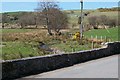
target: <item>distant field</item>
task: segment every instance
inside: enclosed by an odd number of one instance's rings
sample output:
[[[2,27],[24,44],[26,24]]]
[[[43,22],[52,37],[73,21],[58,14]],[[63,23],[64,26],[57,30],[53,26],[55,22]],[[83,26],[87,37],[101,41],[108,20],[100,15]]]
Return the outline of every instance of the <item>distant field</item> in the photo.
[[[87,13],[85,12],[90,12],[90,14],[89,15],[84,17],[84,23],[88,23],[88,17],[92,16],[96,16],[105,15],[109,17],[109,18],[116,19],[118,18],[118,11],[102,12],[101,12],[97,10],[85,10],[82,12]],[[68,13],[69,21],[70,24],[74,24],[78,25],[78,16],[80,16],[80,10],[74,10],[73,9],[74,13],[69,13],[72,11],[65,11]]]
[[[118,11],[113,11],[105,12],[101,12],[97,10],[86,10],[82,11],[85,13],[89,12],[90,14],[89,15],[84,17],[84,23],[88,23],[88,17],[92,16],[96,16],[105,15],[111,18],[117,19],[118,17]],[[69,25],[70,29],[73,25],[73,27],[78,27],[79,23],[78,25],[78,18],[81,14],[80,10],[63,10],[63,12],[67,13],[69,21],[68,19],[68,21],[70,26]],[[13,16],[18,16],[22,14],[24,12],[9,12],[8,15]]]
[[[118,12],[116,11],[107,12],[103,12],[95,11],[97,12],[93,12],[93,13],[89,15],[99,16],[100,15],[105,15],[112,18],[117,18],[118,16]],[[112,15],[111,16],[111,14],[112,14]]]

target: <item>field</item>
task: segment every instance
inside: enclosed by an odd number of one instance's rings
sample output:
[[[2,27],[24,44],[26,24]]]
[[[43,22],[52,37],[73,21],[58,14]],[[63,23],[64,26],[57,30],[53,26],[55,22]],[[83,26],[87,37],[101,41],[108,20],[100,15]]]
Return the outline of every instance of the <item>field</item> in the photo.
[[[91,38],[91,35],[95,38],[97,35],[100,40],[101,36],[104,38],[105,36],[110,39],[112,40],[110,41],[118,41],[118,36],[119,38],[118,31],[118,27],[114,27],[116,28],[103,29],[95,30],[95,29],[85,32],[84,35],[89,38]]]
[[[113,19],[118,18],[118,12],[116,11],[105,12],[101,12],[97,10],[85,10],[82,12],[86,13],[89,12],[90,14],[89,15],[84,17],[84,23],[88,23],[88,17],[92,16],[96,16],[105,15]],[[78,10],[73,10],[74,13],[70,13],[72,12],[68,10],[64,11],[68,14],[69,19],[69,23],[72,25],[78,26],[78,16],[80,16],[80,11]],[[112,15],[111,16],[111,14],[112,14]]]
[[[20,42],[5,42],[1,43],[5,46],[2,47],[2,54],[3,52],[2,57],[5,59],[9,59],[7,58],[12,59],[16,59],[26,57],[31,57],[29,56],[33,57],[31,56],[37,56],[40,54],[37,54],[37,48],[34,48],[30,45],[26,43]],[[24,56],[23,54],[24,52]]]
[[[118,17],[118,11],[102,12],[101,12],[98,10],[86,10],[82,11],[85,13],[89,13],[88,16],[84,16],[84,23],[88,23],[88,17],[92,16],[96,16],[105,15],[113,19],[117,19]],[[63,12],[65,12],[68,16],[69,21],[68,19],[69,25],[70,28],[76,27],[79,27],[78,20],[79,15],[80,17],[80,10],[63,10]],[[24,12],[8,12],[7,14],[11,16],[18,16],[22,14],[22,13],[26,13]],[[112,15],[111,16],[111,14],[112,14]]]
[[[93,49],[93,45],[91,41],[89,41],[90,38],[100,40],[102,39],[103,41],[103,43],[107,41],[108,42],[114,41],[118,41],[119,36],[118,33],[118,27],[116,27],[105,29],[94,29],[87,31],[84,32],[83,43],[84,43],[83,45],[79,45],[79,42],[76,40],[72,40],[72,38],[75,33],[80,31],[79,30],[78,18],[80,15],[80,11],[78,10],[66,10],[63,12],[67,13],[68,17],[69,20],[67,21],[69,22],[68,25],[69,26],[68,29],[62,30],[62,35],[60,36],[49,36],[46,29],[0,29],[1,35],[0,33],[0,37],[2,34],[2,45],[0,46],[2,51],[2,59],[5,60],[18,59],[28,57],[39,56],[51,54],[55,54],[68,53],[77,51]],[[84,17],[84,24],[88,23],[88,17],[92,16],[96,16],[105,15],[111,18],[115,19],[116,18],[117,20],[118,13],[117,11],[103,12],[101,12],[97,10],[84,10],[84,14],[85,13],[89,12],[90,14],[89,15]],[[53,49],[55,51],[53,52],[47,52],[38,48],[39,44],[40,41],[46,44],[48,47]],[[18,16],[18,13],[21,14],[21,12],[13,12],[11,13],[7,13],[11,16]],[[94,43],[94,48],[98,48],[102,46],[100,43]],[[72,34],[74,34],[73,35],[69,35]]]
[[[78,31],[79,31],[79,29],[75,30],[71,29],[74,31],[69,30],[65,30],[63,31],[64,35],[64,36],[56,38],[57,37],[47,37],[43,36],[45,37],[42,36],[47,33],[46,30],[41,31],[43,30],[32,29],[34,30],[28,29],[3,29],[2,31],[2,35],[5,34],[10,34],[13,35],[17,33],[22,34],[30,33],[33,35],[21,36],[19,40],[19,37],[18,40],[12,41],[10,41],[10,38],[8,42],[7,40],[2,42],[2,54],[3,52],[2,57],[4,60],[13,59],[17,59],[27,57],[39,56],[43,55],[52,54],[54,53],[45,53],[41,50],[38,49],[38,41],[42,41],[51,48],[55,49],[56,50],[60,53],[65,52],[63,53],[67,53],[77,51],[92,49],[92,44],[83,40],[84,41],[84,45],[79,45],[77,41],[71,40],[71,38],[66,36],[68,34],[72,32],[73,34]],[[102,36],[104,37],[105,36],[111,39],[111,41],[118,41],[118,29],[116,26],[115,28],[111,28],[107,30],[105,29],[101,29],[95,30],[95,29],[88,31],[84,32],[84,37],[91,38],[91,34],[94,37],[96,37],[97,34],[98,39]],[[101,45],[95,44],[95,48],[101,47]],[[36,40],[35,36],[42,37]],[[13,38],[11,40],[16,36],[14,36],[9,37],[10,35],[6,37]],[[30,39],[29,40],[28,42],[27,39],[24,41],[25,37],[26,38]],[[33,36],[29,38],[28,37],[30,36]],[[36,31],[36,35],[35,33]],[[3,37],[5,37],[4,35]],[[21,39],[22,38],[24,39]],[[41,39],[43,40],[40,40]]]
[[[91,36],[94,38],[98,37],[96,38],[101,39],[101,36],[104,40],[105,37],[111,39],[111,41],[118,41],[119,37],[119,27],[112,27],[114,28],[102,29],[94,29],[87,31],[86,31],[83,33],[86,38],[91,38]],[[79,32],[79,29],[73,29],[69,32],[76,33],[74,32]]]

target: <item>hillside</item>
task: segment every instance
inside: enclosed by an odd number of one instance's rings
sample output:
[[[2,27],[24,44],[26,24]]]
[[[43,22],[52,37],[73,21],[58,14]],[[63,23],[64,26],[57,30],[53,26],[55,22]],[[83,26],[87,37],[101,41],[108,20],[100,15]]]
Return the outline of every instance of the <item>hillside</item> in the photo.
[[[116,22],[117,22],[118,14],[117,8],[107,8],[109,9],[103,8],[98,8],[100,9],[92,10],[84,10],[83,13],[87,15],[85,16],[84,17],[84,26],[86,27],[87,24],[91,24],[90,21],[92,21],[88,19],[91,17],[99,17],[104,16],[109,18],[109,21],[105,24],[111,24],[109,25],[115,26]],[[20,20],[23,20],[25,21],[25,18],[27,21],[27,18],[22,17],[24,18],[22,19],[21,17],[25,15],[25,14],[30,15],[31,18],[28,18],[32,20],[30,21],[34,20],[34,19],[36,15],[35,14],[37,13],[31,12],[6,12],[8,13],[3,13],[3,17],[2,15],[3,19],[3,23],[9,23],[5,25],[5,26],[9,24],[18,24]],[[79,27],[78,20],[79,17],[81,13],[80,14],[80,10],[63,10],[63,12],[67,14],[68,18],[68,27],[71,28],[77,28]],[[94,23],[96,23],[95,21]]]
[[[37,28],[31,29],[32,28],[26,29],[24,28],[20,29],[1,29],[2,33],[2,59],[4,60],[15,59],[19,59],[27,57],[40,56],[51,54],[53,54],[53,52],[47,52],[44,50],[38,49],[39,42],[41,42],[41,41],[50,47],[50,48],[55,50],[54,53],[65,52],[65,53],[79,51],[83,50],[87,50],[95,48],[99,48],[103,45],[99,44],[101,43],[95,42],[93,47],[92,45],[93,45],[89,39],[91,39],[91,35],[95,39],[97,35],[97,40],[101,40],[101,35],[103,40],[102,42],[117,41],[118,41],[118,27],[112,26],[111,28],[103,29],[93,29],[85,31],[84,31],[83,35],[84,33],[83,45],[79,45],[79,41],[77,40],[73,40],[74,33],[79,32],[79,29],[78,18],[80,14],[80,10],[67,10],[63,11],[68,15],[69,22],[68,24],[69,28],[65,30],[61,30],[62,35],[60,36],[50,36],[46,34],[48,33],[46,28],[44,29],[35,29]],[[88,15],[84,17],[84,24],[89,23],[89,17],[94,16],[96,17],[94,18],[100,18],[100,15],[105,15],[106,18],[106,15],[108,19],[112,19],[112,17],[114,22],[116,22],[114,19],[117,19],[118,13],[119,12],[115,11],[102,12],[98,10],[84,10],[84,13],[87,13]],[[11,28],[12,25],[9,25],[12,24],[16,26],[14,28],[18,27],[18,25],[16,25],[18,20],[19,22],[19,16],[22,16],[22,14],[33,14],[33,16],[34,16],[33,12],[10,12],[2,14],[8,15],[6,16],[4,16],[6,20],[5,24],[7,25],[4,27],[7,28],[8,24]],[[28,18],[24,17],[25,20],[28,20]],[[106,39],[105,41],[105,37],[109,40],[107,41]],[[111,23],[113,21],[108,21]],[[93,19],[93,21],[97,21],[95,20]],[[89,26],[90,28],[92,27],[90,26]],[[32,17],[31,19],[33,19]],[[85,25],[84,26],[85,28]]]
[[[96,14],[98,13],[102,15],[103,14],[107,15],[107,14],[109,15],[110,14],[115,12],[116,13],[118,11],[118,7],[113,7],[113,8],[99,8],[95,10],[84,10],[83,12],[85,13],[88,12],[93,14]],[[72,16],[79,16],[80,15],[80,10],[62,10],[68,14]],[[22,13],[31,13],[31,12],[19,11],[19,12],[5,12],[5,13],[0,13],[0,14],[6,14],[10,16],[19,16],[20,14],[22,14]],[[108,12],[107,10],[109,10]],[[101,14],[101,13],[103,13]],[[101,10],[102,10],[102,11]]]

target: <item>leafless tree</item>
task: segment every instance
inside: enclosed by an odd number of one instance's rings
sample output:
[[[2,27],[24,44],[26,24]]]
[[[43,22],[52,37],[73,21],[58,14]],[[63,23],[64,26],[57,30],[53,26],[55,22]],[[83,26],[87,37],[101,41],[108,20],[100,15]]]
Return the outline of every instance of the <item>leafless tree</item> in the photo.
[[[39,21],[37,22],[44,23],[45,26],[46,24],[48,31],[48,32],[51,36],[52,34],[51,30],[53,30],[58,33],[59,33],[59,31],[63,28],[67,27],[67,21],[68,23],[67,19],[67,15],[60,10],[57,4],[58,3],[52,2],[40,2],[39,1],[38,6],[36,10],[38,14],[37,18],[38,17],[37,21],[38,19]]]
[[[58,33],[59,33],[60,30],[66,28],[67,26],[68,20],[67,22],[68,18],[67,20],[67,15],[58,9],[52,8],[48,11],[52,14],[49,16],[49,20],[51,24],[49,25],[51,25],[51,29]],[[53,12],[54,12],[54,13],[53,14]]]

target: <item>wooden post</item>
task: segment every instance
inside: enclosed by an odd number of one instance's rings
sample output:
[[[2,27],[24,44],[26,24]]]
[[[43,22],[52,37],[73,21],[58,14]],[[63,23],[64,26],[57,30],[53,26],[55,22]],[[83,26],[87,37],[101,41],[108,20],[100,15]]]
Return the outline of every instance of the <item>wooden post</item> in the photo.
[[[92,49],[94,49],[94,43],[92,39]]]
[[[91,34],[91,40],[93,40],[93,36]]]
[[[101,40],[102,42],[103,38],[101,35]]]
[[[80,1],[81,5],[81,17],[80,30],[80,44],[82,45],[83,32],[83,0]]]
[[[91,38],[92,42],[91,48],[94,49],[94,47],[93,36],[91,34]]]
[[[107,42],[107,37],[105,35],[105,42]]]
[[[75,52],[75,48],[72,48],[72,52]]]

